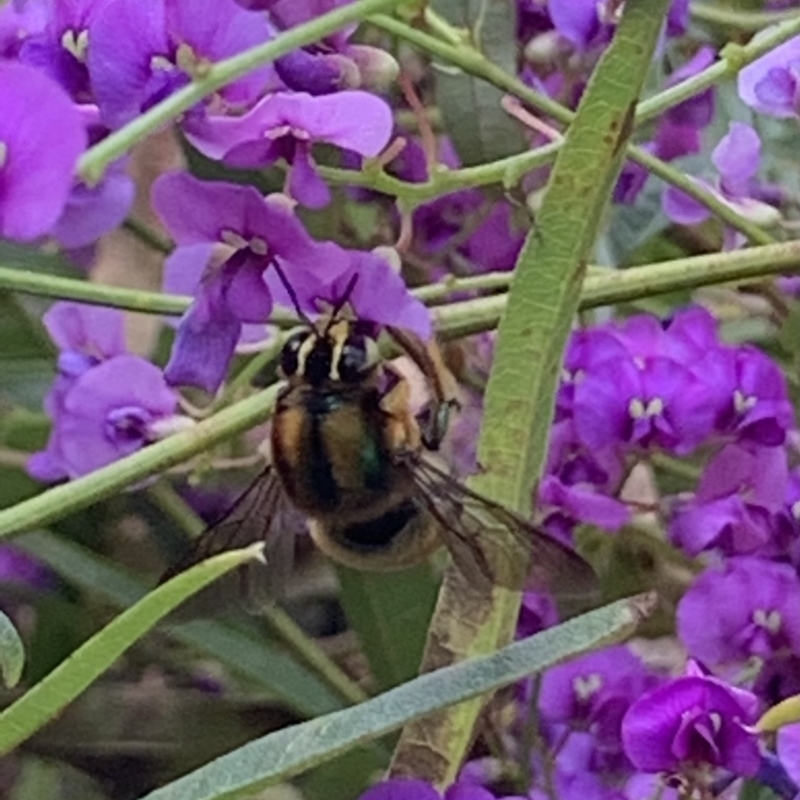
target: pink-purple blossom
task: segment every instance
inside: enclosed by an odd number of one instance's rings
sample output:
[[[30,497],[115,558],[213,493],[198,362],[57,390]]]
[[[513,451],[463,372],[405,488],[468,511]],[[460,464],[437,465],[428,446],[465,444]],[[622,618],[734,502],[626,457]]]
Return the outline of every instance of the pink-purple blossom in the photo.
[[[190,81],[194,72],[201,72],[206,66],[268,41],[274,33],[263,15],[244,10],[232,0],[217,0],[210,4],[204,0],[152,0],[144,4],[138,0],[111,0],[93,20],[90,30],[91,46],[88,50],[88,68],[95,99],[100,108],[104,123],[111,128],[119,127]],[[277,86],[272,67],[268,65],[254,69],[219,90],[219,98],[226,106],[243,107],[257,99],[261,93]]]
[[[759,113],[780,118],[796,117],[800,111],[800,37],[795,37],[780,45],[742,69],[738,76],[738,94],[745,103]]]
[[[293,198],[312,208],[322,207],[330,201],[330,191],[317,173],[311,149],[315,142],[328,143],[364,156],[375,156],[386,146],[392,133],[393,121],[390,107],[381,99],[366,92],[346,91],[319,97],[303,93],[279,93],[266,96],[247,113],[238,117],[205,115],[188,121],[185,128],[189,140],[204,154],[237,167],[255,168],[270,164],[283,157],[291,167],[287,189]]]
[[[729,558],[722,568],[709,568],[695,581],[680,601],[677,612],[678,635],[691,656],[711,668],[733,664],[743,664],[753,657],[766,661],[793,654],[800,657],[800,578],[790,565],[755,557]]]
[[[738,776],[755,776],[761,761],[757,736],[750,728],[758,718],[758,702],[755,696],[691,669],[688,675],[668,682],[639,697],[628,709],[622,722],[622,738],[627,756],[640,771],[658,773],[685,774],[711,767],[721,767]]]
[[[59,349],[58,374],[45,403],[45,409],[54,424],[46,448],[29,459],[27,469],[34,478],[49,482],[78,477],[108,464],[159,438],[159,427],[175,415],[177,396],[167,385],[162,372],[147,360],[126,352],[123,336],[121,312],[112,309],[57,302],[45,315],[44,321],[52,339]]]

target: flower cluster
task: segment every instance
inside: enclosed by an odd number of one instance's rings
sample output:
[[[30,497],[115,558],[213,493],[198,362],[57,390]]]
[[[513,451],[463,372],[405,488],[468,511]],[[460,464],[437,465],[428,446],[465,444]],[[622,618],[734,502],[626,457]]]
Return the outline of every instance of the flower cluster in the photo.
[[[351,25],[263,64],[258,50],[284,32],[347,4],[346,0],[15,0],[0,5],[0,236],[92,269],[97,243],[129,217],[136,190],[127,155],[107,165],[92,184],[80,178],[109,136],[132,135],[148,111],[214,75],[220,61],[252,66],[177,115],[173,125],[185,159],[156,177],[147,199],[169,238],[162,278],[163,291],[189,297],[188,308],[151,359],[128,352],[119,310],[56,302],[41,320],[57,350],[57,374],[43,405],[52,427],[45,447],[27,459],[27,474],[44,483],[76,479],[193,424],[192,388],[214,395],[225,385],[235,354],[266,345],[275,306],[306,319],[348,302],[358,319],[432,336],[431,314],[407,285],[514,269],[547,182],[546,167],[516,177],[499,161],[489,189],[482,166],[450,123],[427,65],[375,29],[363,37]],[[541,525],[569,546],[585,537],[603,554],[643,540],[666,582],[674,620],[672,645],[639,641],[590,653],[516,686],[500,758],[478,751],[444,792],[416,779],[383,781],[365,792],[361,800],[617,800],[716,794],[753,777],[787,799],[800,787],[800,725],[786,727],[772,744],[760,739],[754,726],[763,710],[800,691],[800,447],[789,386],[777,359],[751,344],[727,342],[712,311],[690,305],[663,321],[648,313],[610,319],[573,330],[564,359],[545,472],[535,494]],[[705,86],[636,130],[636,145],[691,176],[678,187],[659,184],[639,164],[626,164],[614,189],[608,227],[648,203],[646,230],[669,228],[668,247],[687,239],[686,251],[744,247],[741,220],[764,229],[796,214],[796,197],[774,181],[764,120],[725,110],[737,100]],[[617,25],[620,0],[518,0],[503,7],[514,11],[513,78],[574,110]],[[737,97],[755,114],[795,123],[800,113],[800,36],[740,70]],[[656,58],[662,88],[679,87],[711,68],[718,56],[706,32],[690,31],[689,0],[672,0]],[[446,447],[463,473],[473,471],[482,393],[474,390],[466,398]],[[553,596],[529,591],[523,598],[516,635],[529,636],[557,624],[564,611]],[[0,548],[0,576],[41,588],[52,586],[52,575],[22,553]],[[516,117],[520,142],[535,148],[562,134],[518,104],[497,107]],[[466,384],[482,387],[492,355],[493,334],[483,333],[461,361]],[[445,43],[458,35],[429,8],[418,20]],[[693,185],[727,211],[725,225],[709,225],[710,210],[691,195]],[[628,251],[597,247],[623,267],[640,242],[627,242]],[[396,188],[397,203],[375,189]],[[611,597],[628,588],[604,585]]]
[[[28,472],[42,481],[57,481],[86,474],[133,452],[188,422],[187,418],[175,416],[178,399],[159,369],[144,358],[128,353],[124,342],[121,313],[112,309],[62,302],[55,304],[44,316],[44,324],[58,350],[58,375],[45,401],[45,408],[54,424],[46,449],[33,455],[28,463]]]

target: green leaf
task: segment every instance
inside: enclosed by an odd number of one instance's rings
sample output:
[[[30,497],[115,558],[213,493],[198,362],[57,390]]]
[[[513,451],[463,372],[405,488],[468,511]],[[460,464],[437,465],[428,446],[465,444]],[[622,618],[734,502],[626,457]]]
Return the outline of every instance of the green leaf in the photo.
[[[579,304],[587,264],[632,132],[635,109],[664,19],[669,0],[627,0],[615,36],[594,70],[551,172],[534,228],[529,233],[515,267],[505,311],[500,322],[495,353],[486,393],[478,456],[483,471],[470,482],[477,491],[518,512],[529,515],[535,486],[545,459],[563,353]],[[470,656],[494,651],[511,639],[519,612],[520,593],[497,590],[489,596],[474,597],[474,590],[456,569],[447,571],[428,639],[424,669],[434,669]],[[401,737],[392,766],[392,775],[419,774],[420,747],[426,750],[424,778],[440,788],[453,782],[469,745],[482,702],[481,698],[408,726]],[[481,73],[494,76],[497,71],[484,64]],[[505,86],[516,80],[505,75]],[[519,95],[530,90],[522,84]]]
[[[86,642],[56,669],[3,712],[0,716],[0,754],[5,754],[32,735],[67,705],[104,671],[128,648],[185,599],[228,571],[260,555],[261,544],[241,550],[230,551],[200,563],[153,590],[132,607],[123,612],[102,630]]]
[[[112,495],[146,477],[186,460],[192,456],[204,451],[217,442],[229,438],[262,422],[269,416],[278,390],[276,385],[226,408],[190,429],[143,448],[129,456],[80,478],[47,490],[39,495],[0,512],[0,538],[50,523]]]
[[[428,563],[414,568],[395,572],[372,573],[341,567],[337,568],[341,590],[341,598],[348,620],[359,636],[360,641],[381,690],[397,685],[415,676],[419,670],[427,629],[435,604],[438,585]]]
[[[12,688],[18,683],[23,670],[25,659],[24,647],[21,639],[13,623],[6,614],[0,611],[0,670],[3,676],[3,681],[7,687]]]
[[[303,717],[313,717],[341,708],[345,703],[312,672],[262,637],[257,639],[218,621],[198,621],[169,627],[169,634],[189,646],[218,660],[233,671],[264,687],[284,702],[288,708]],[[120,569],[85,549],[47,533],[39,532],[20,538],[14,545],[32,554],[49,565],[67,581],[107,598],[111,603],[123,607],[131,606],[143,597],[146,591],[142,584]]]
[[[522,152],[526,147],[519,122],[508,115],[501,106],[502,90],[455,67],[436,63],[436,99],[449,134],[464,166],[473,166]],[[431,6],[452,24],[468,30],[476,47],[495,64],[513,74],[516,70],[517,51],[516,30],[516,3],[505,0],[434,0]]]
[[[236,750],[146,796],[146,800],[218,800],[249,796],[267,786],[282,782],[357,746],[372,740],[430,712],[489,692],[532,674],[538,673],[572,656],[619,640],[632,633],[644,615],[650,612],[654,603],[653,596],[644,596],[615,603],[513,644],[494,654],[460,663],[436,672],[426,674],[359,705],[267,735]]]

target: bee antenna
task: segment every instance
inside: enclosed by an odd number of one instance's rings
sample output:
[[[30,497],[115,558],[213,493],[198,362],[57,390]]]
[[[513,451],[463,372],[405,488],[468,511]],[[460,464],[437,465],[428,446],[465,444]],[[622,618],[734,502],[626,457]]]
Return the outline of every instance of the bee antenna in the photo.
[[[299,318],[310,327],[313,327],[313,324],[307,315],[303,312],[296,293],[294,289],[291,285],[282,269],[278,264],[276,260],[272,265],[276,272],[280,280],[287,292]]]
[[[354,273],[350,279],[341,297],[336,301],[331,310],[330,317],[327,327],[328,330],[336,320],[339,314],[351,297],[359,277],[359,273]]]

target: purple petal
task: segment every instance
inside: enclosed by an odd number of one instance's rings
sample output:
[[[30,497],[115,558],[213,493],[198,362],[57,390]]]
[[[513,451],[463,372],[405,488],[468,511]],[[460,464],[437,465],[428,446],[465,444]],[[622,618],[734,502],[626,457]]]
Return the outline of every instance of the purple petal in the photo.
[[[388,144],[392,134],[394,125],[391,109],[384,100],[367,92],[357,91],[343,91],[331,95],[316,97],[297,95],[292,98],[293,102],[287,105],[284,112],[288,123],[310,133],[312,141],[324,141],[369,157],[378,155]]]
[[[800,65],[800,37],[794,37],[742,69],[738,76],[738,92],[743,102],[758,112],[781,118],[786,118],[796,115],[797,76]]]
[[[135,186],[132,179],[125,173],[123,166],[119,163],[110,167],[99,184],[91,188],[81,183],[73,187],[63,213],[51,232],[52,236],[65,248],[80,248],[96,242],[103,235],[117,228],[125,219],[133,203],[135,192]]]
[[[599,33],[600,25],[598,14],[598,5],[596,0],[551,0],[548,4],[548,11],[554,26],[558,32],[574,45],[579,50],[586,50],[590,41]]]
[[[235,232],[247,240],[252,232],[268,229],[272,220],[268,213],[264,199],[254,187],[220,182],[201,181],[184,172],[172,172],[161,175],[155,182],[152,191],[152,204],[178,245],[193,245],[203,243],[215,243],[223,241],[223,232]]]
[[[625,752],[637,768],[647,772],[680,772],[687,763],[707,762],[714,766],[723,766],[740,775],[754,775],[758,769],[760,757],[756,734],[747,732],[742,726],[753,722],[734,694],[721,683],[701,677],[685,677],[677,679],[646,694],[635,702],[628,711],[622,723],[622,734]],[[687,738],[686,723],[694,724],[694,737]],[[703,739],[707,736],[712,737],[711,747],[704,746]],[[705,761],[714,753],[718,754],[712,762]]]
[[[725,193],[735,197],[748,195],[749,183],[757,173],[760,166],[761,152],[761,142],[756,132],[751,126],[738,122],[732,122],[727,133],[713,151],[712,160],[720,175],[722,188]]]
[[[15,239],[30,240],[47,233],[62,213],[72,184],[75,164],[86,145],[87,137],[80,115],[70,99],[59,86],[37,70],[14,62],[1,62],[0,67],[0,215],[0,234]]]
[[[797,785],[800,786],[800,722],[782,727],[777,736],[777,753],[788,774]]]
[[[164,4],[164,0],[153,0],[143,3],[138,0],[115,0],[94,19],[90,33],[91,45],[88,49],[88,66],[95,95],[104,123],[113,129],[119,127],[135,118],[149,103],[170,91],[171,86],[186,80],[172,64],[173,50],[167,35]]]
[[[335,63],[319,54],[313,54],[304,49],[300,48],[276,60],[275,68],[278,75],[288,88],[294,91],[308,93],[315,96],[335,92],[341,88],[342,76],[342,70]]]
[[[653,151],[655,155],[664,160],[668,161],[682,156],[701,152],[702,148],[700,134],[697,126],[692,123],[676,122],[668,115],[659,124],[656,134]]]
[[[360,796],[357,800],[441,800],[441,795],[429,784],[421,780],[400,778],[387,780],[370,788]]]
[[[673,124],[689,126],[696,130],[709,125],[713,118],[714,112],[714,89],[711,88],[669,109],[666,116]],[[692,58],[670,74],[664,86],[670,87],[682,82],[709,67],[716,60],[716,55],[713,49],[707,46],[699,48]]]
[[[185,385],[198,387],[213,394],[223,383],[241,331],[241,322],[228,312],[209,313],[205,299],[201,297],[196,301],[180,322],[170,358],[164,373],[167,380],[173,386]]]
[[[216,0],[210,4],[205,0],[165,0],[165,10],[168,32],[174,43],[188,45],[196,57],[212,62],[224,59],[268,41],[273,37],[274,32],[263,14],[245,11],[232,0]],[[274,83],[274,73],[271,65],[264,65],[251,71],[220,89],[220,94],[230,103],[243,105],[252,102],[270,85]]]
[[[611,497],[605,496],[587,486],[566,486],[553,476],[546,476],[540,484],[539,497],[541,503],[554,506],[566,512],[575,520],[596,525],[608,531],[617,531],[631,520],[630,509],[623,503]]]
[[[266,323],[272,310],[273,302],[271,293],[264,279],[264,264],[256,261],[248,260],[237,263],[230,262],[225,266],[224,271],[230,271],[230,277],[226,279],[225,294],[225,302],[230,313],[243,323],[261,324]]]
[[[317,173],[314,162],[307,145],[297,144],[289,176],[289,193],[299,202],[308,208],[317,209],[325,207],[330,201],[331,195],[327,185]]]
[[[122,355],[104,362],[81,375],[65,397],[63,416],[56,422],[65,468],[71,477],[77,477],[106,465],[140,448],[146,441],[141,437],[114,437],[109,428],[109,418],[114,419],[114,412],[123,409],[135,409],[144,419],[153,420],[172,414],[176,404],[176,396],[166,385],[161,370],[138,356]]]
[[[63,351],[75,351],[104,360],[127,352],[125,344],[122,312],[117,309],[79,303],[62,301],[56,303],[44,314],[43,322],[51,338],[58,348]]]
[[[679,637],[691,656],[715,667],[734,662],[745,662],[754,655],[767,660],[784,651],[800,652],[800,581],[790,566],[759,558],[742,556],[729,559],[723,569],[709,569],[700,575],[681,600],[677,610],[677,628]]]
[[[164,264],[162,292],[170,294],[193,296],[200,287],[202,277],[209,266],[216,245],[205,243],[200,244],[179,246],[168,256]]]
[[[414,332],[427,341],[432,334],[432,325],[429,310],[410,293],[404,281],[384,259],[373,253],[358,251],[345,251],[351,259],[351,269],[318,294],[318,298],[334,303],[341,298],[348,287],[353,274],[357,274],[358,278],[352,289],[350,303],[359,318],[385,325],[400,327]]]
[[[662,208],[665,214],[674,222],[685,225],[696,225],[705,221],[710,215],[710,211],[696,200],[678,189],[670,186],[662,193]],[[708,184],[700,180],[695,181],[706,189],[713,189]]]
[[[472,784],[458,783],[452,785],[445,791],[444,800],[495,800],[495,795],[483,787]]]

